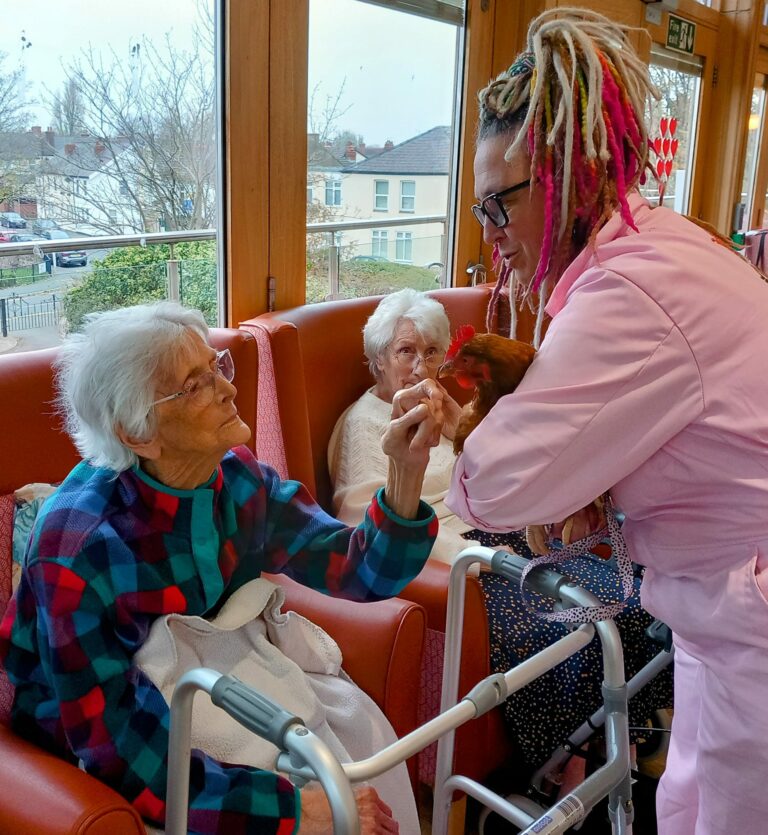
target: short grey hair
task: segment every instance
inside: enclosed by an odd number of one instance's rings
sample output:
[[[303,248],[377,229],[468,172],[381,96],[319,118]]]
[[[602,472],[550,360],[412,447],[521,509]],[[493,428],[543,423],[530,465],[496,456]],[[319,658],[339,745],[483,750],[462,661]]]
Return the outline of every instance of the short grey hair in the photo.
[[[55,362],[58,408],[64,419],[66,429],[82,457],[94,465],[120,472],[138,463],[138,456],[120,442],[116,431],[119,426],[128,434],[148,441],[157,427],[152,407],[158,382],[170,374],[180,353],[187,349],[193,333],[207,343],[208,329],[202,313],[173,302],[160,302],[89,315],[82,332],[70,334],[63,344]]]
[[[410,288],[406,288],[384,297],[363,328],[364,351],[371,372],[375,378],[379,380],[380,374],[377,363],[391,343],[400,320],[406,319],[412,322],[418,334],[424,339],[435,344],[440,350],[446,350],[450,340],[450,327],[448,317],[442,304],[423,293]]]

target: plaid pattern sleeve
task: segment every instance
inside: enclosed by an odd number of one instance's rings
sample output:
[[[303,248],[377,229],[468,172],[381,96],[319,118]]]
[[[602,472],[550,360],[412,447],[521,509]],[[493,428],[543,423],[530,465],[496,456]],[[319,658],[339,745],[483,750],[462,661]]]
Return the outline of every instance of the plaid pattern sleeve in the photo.
[[[0,623],[0,660],[16,690],[11,717],[16,731],[48,748],[82,761],[87,771],[115,788],[154,824],[164,822],[169,710],[162,696],[131,661],[157,618],[170,613],[210,616],[237,587],[265,571],[281,571],[331,595],[369,601],[396,594],[425,564],[438,528],[433,511],[424,504],[416,521],[403,520],[392,513],[379,493],[358,528],[348,528],[323,512],[299,483],[280,480],[275,472],[257,462],[245,447],[229,452],[209,481],[193,491],[167,489],[139,470],[116,474],[80,463],[44,506],[36,522],[18,590]],[[217,762],[198,750],[192,754],[189,830],[199,833],[287,835],[298,827],[298,793],[289,781],[273,773]]]
[[[374,496],[361,523],[355,528],[348,527],[324,512],[299,482],[281,480],[275,471],[252,458],[246,448],[240,448],[234,451],[247,466],[240,471],[242,478],[255,479],[261,489],[246,490],[243,485],[239,488],[250,495],[246,505],[249,519],[258,521],[261,530],[252,533],[251,547],[255,541],[264,547],[262,570],[285,574],[305,585],[333,596],[359,601],[374,601],[397,595],[422,569],[437,535],[438,521],[431,507],[422,501],[416,520],[407,520],[398,516],[385,504],[383,487]]]
[[[194,598],[199,579],[190,575],[189,554],[156,553],[152,570],[137,563],[135,550],[115,535],[114,526],[99,522],[88,532],[88,500],[98,506],[98,495],[92,494],[68,509],[65,494],[39,524],[16,597],[12,600],[0,626],[0,657],[16,689],[12,723],[19,733],[58,753],[79,759],[87,771],[117,789],[147,820],[160,825],[164,822],[169,710],[162,696],[130,660],[136,647],[143,641],[151,621],[160,614],[175,611],[195,611],[202,607]],[[194,750],[191,767],[189,829],[197,833],[263,833],[289,835],[298,827],[298,794],[291,782],[273,773],[220,763]],[[50,556],[55,547],[63,556]],[[144,521],[134,517],[137,528]]]

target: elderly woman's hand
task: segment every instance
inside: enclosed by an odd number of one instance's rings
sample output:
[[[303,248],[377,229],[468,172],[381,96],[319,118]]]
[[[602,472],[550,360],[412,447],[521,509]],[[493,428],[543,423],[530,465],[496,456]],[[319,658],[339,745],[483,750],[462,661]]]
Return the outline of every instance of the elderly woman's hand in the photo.
[[[389,470],[385,493],[387,504],[393,511],[404,518],[416,518],[424,475],[429,459],[429,450],[439,443],[443,417],[441,398],[423,397],[415,401],[411,395],[412,389],[406,389],[396,393],[393,400],[392,419],[382,439],[382,449],[389,458]]]
[[[355,787],[354,792],[361,824],[361,835],[387,835],[387,833],[399,833],[398,823],[393,819],[391,810],[380,798],[373,787]],[[301,790],[301,824],[297,835],[330,835],[333,831],[331,811],[324,790],[311,786]]]

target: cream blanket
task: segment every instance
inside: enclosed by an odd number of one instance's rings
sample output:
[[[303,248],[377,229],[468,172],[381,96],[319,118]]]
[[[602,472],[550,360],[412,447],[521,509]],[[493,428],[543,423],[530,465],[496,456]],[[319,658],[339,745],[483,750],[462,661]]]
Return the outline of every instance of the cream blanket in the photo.
[[[393,729],[376,704],[353,683],[341,668],[342,656],[338,646],[326,632],[296,613],[281,613],[284,595],[283,589],[264,579],[253,580],[237,591],[211,622],[201,617],[172,614],[156,620],[147,640],[135,656],[135,663],[146,673],[170,704],[175,682],[187,670],[204,665],[225,674],[233,674],[304,720],[308,728],[325,741],[341,761],[360,760],[396,740]],[[192,745],[221,761],[275,770],[277,747],[243,728],[202,694],[194,701]],[[392,808],[403,835],[418,835],[419,827],[416,806],[404,763],[371,782],[384,800]]]

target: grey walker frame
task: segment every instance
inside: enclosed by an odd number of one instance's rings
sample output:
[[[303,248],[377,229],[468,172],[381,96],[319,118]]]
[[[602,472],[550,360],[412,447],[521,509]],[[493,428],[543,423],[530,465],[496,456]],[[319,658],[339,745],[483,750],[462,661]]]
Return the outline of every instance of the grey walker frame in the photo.
[[[439,740],[432,831],[434,835],[446,835],[451,796],[455,790],[464,792],[524,830],[523,835],[556,835],[579,823],[597,802],[607,795],[614,835],[631,835],[633,812],[631,797],[627,697],[621,641],[613,620],[584,624],[509,671],[488,676],[457,702],[466,573],[469,567],[478,562],[518,583],[528,561],[516,555],[475,545],[460,552],[450,573],[441,714],[365,760],[340,764],[324,743],[304,726],[301,719],[290,714],[237,679],[202,667],[188,672],[178,682],[171,702],[166,822],[166,835],[182,835],[187,832],[192,704],[197,689],[208,692],[212,701],[250,730],[274,743],[280,751],[275,766],[300,787],[308,780],[318,780],[326,792],[331,807],[335,835],[360,835],[360,824],[351,784],[369,780],[383,773]],[[591,641],[596,631],[602,642],[604,665],[603,689],[607,755],[607,763],[539,818],[466,777],[450,774],[456,728],[503,703],[508,696],[579,651]],[[599,599],[554,570],[540,567],[530,572],[525,583],[564,607],[599,605]]]

